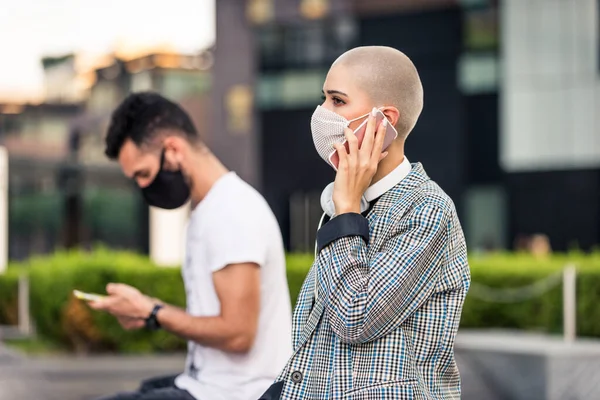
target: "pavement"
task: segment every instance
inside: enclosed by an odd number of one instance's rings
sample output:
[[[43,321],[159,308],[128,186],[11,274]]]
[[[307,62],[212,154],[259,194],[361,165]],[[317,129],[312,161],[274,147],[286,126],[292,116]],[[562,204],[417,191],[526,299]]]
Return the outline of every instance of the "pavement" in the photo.
[[[0,341],[0,400],[90,400],[122,391],[133,390],[138,387],[140,381],[154,376],[176,374],[182,370],[185,358],[184,354],[140,356],[122,356],[124,355],[79,357],[73,356],[24,356],[3,346]],[[482,393],[474,387],[468,397],[463,396],[463,400],[482,400],[478,395]],[[470,381],[473,371],[467,368],[460,371],[464,380]]]
[[[184,354],[169,355],[133,356],[91,356],[87,357],[47,356],[26,357],[5,347],[0,342],[0,400],[89,400],[122,391],[134,390],[138,386],[140,381],[154,376],[175,374],[182,371],[184,363]]]
[[[507,332],[477,332],[461,331],[456,340],[455,354],[462,380],[462,400],[504,400],[508,399],[547,400],[600,399],[600,341],[579,339],[576,343],[566,343],[560,338],[525,333]],[[142,380],[156,376],[177,374],[183,369],[185,354],[137,356],[111,355],[81,357],[73,356],[26,356],[4,347],[0,340],[0,400],[89,400],[123,391],[135,390]]]

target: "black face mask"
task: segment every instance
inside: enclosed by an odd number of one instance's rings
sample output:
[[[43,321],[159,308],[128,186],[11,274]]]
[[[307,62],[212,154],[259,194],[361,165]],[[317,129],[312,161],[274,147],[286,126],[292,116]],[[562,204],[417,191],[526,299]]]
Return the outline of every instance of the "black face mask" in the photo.
[[[148,204],[152,206],[164,209],[174,209],[183,206],[188,200],[190,196],[190,190],[181,172],[182,171],[171,171],[165,170],[163,166],[165,151],[163,150],[160,161],[160,169],[155,178],[150,185],[141,189],[143,196]]]

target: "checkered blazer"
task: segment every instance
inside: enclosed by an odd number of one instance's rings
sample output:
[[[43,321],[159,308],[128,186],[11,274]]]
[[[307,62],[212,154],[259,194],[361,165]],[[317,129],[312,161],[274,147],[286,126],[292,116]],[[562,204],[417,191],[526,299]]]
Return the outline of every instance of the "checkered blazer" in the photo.
[[[460,379],[453,353],[453,347],[464,299],[470,283],[470,275],[463,232],[452,201],[426,174],[421,164],[416,163],[407,177],[381,197],[365,217],[355,214],[348,216],[364,219],[368,237],[357,234],[337,237],[328,243],[320,243],[317,257],[303,285],[293,316],[293,354],[278,379],[283,385],[281,400],[333,399],[371,400],[392,399],[460,399]],[[338,219],[341,215],[324,225],[318,233]]]

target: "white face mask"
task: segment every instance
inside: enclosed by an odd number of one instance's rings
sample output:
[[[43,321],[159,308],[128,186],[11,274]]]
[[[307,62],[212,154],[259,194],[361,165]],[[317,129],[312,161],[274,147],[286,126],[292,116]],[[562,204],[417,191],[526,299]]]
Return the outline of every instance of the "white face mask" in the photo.
[[[315,110],[311,119],[311,129],[314,145],[319,155],[329,164],[335,168],[330,161],[330,156],[335,152],[334,143],[344,143],[345,137],[344,130],[353,122],[362,119],[371,113],[367,113],[351,120],[349,120],[319,105]]]

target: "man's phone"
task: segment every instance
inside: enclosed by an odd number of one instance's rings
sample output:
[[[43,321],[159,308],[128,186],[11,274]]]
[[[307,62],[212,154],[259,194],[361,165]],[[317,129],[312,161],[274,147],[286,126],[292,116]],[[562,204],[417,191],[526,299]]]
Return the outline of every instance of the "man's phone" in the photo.
[[[105,296],[97,294],[92,293],[88,293],[77,290],[73,290],[73,293],[75,297],[82,300],[91,301],[96,301],[101,299],[105,297]]]
[[[384,151],[391,145],[393,141],[397,138],[398,134],[396,130],[391,123],[388,123],[383,144],[382,151]],[[354,132],[355,136],[357,136],[359,149],[362,144],[366,130],[367,125],[369,118],[367,118],[358,126]],[[335,150],[330,154],[329,159],[330,163],[331,163],[336,171],[338,167],[339,163],[339,156],[336,150]],[[376,115],[376,129],[378,128],[380,123],[386,118],[382,111],[378,109]],[[345,139],[343,143],[347,151],[349,151],[349,145]]]

